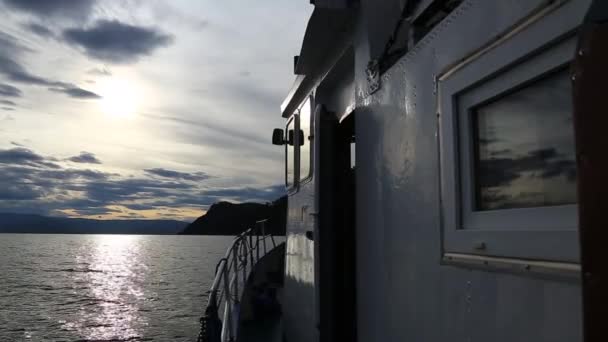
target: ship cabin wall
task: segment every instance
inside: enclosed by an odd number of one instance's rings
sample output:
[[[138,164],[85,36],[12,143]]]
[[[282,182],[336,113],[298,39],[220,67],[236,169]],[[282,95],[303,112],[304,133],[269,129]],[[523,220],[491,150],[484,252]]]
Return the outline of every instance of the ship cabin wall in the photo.
[[[302,137],[295,135],[296,140],[303,138],[305,144],[309,144],[309,160],[303,154],[303,148],[297,146],[300,142],[296,142],[295,147],[286,146],[295,150],[295,157],[296,180],[288,189],[288,208],[285,283],[282,300],[285,308],[283,325],[290,342],[318,341],[321,322],[321,296],[318,285],[321,265],[319,263],[318,237],[319,225],[318,215],[319,209],[319,168],[315,166],[319,161],[320,154],[317,150],[321,145],[316,136],[317,129],[316,124],[321,108],[336,123],[342,118],[353,112],[355,107],[354,84],[354,52],[352,48],[352,30],[346,29],[339,36],[339,42],[333,46],[319,62],[322,65],[306,75],[300,76],[299,87],[292,92],[292,96],[283,105],[283,116],[287,118],[288,122],[295,121],[296,130],[302,129],[307,121],[310,127]],[[301,170],[306,169],[305,164],[309,166],[309,172],[305,175]]]
[[[568,225],[576,220],[576,204],[560,206],[559,222],[543,219],[554,216],[533,208],[500,217],[512,227],[497,226],[491,229],[464,227],[466,202],[461,191],[466,180],[462,167],[461,135],[460,106],[483,96],[494,99],[516,91],[558,72],[567,72],[568,56],[575,56],[576,31],[587,11],[590,0],[549,1],[545,0],[465,0],[422,35],[412,35],[414,27],[405,27],[406,36],[416,41],[405,43],[408,49],[383,70],[378,90],[370,88],[367,69],[370,60],[379,58],[405,3],[401,1],[360,0],[351,28],[352,34],[322,63],[311,79],[303,81],[313,112],[321,106],[339,119],[350,113],[355,116],[356,156],[356,224],[352,231],[356,245],[356,332],[358,341],[582,341],[581,295],[576,226]],[[306,234],[319,228],[318,215],[326,209],[318,203],[325,189],[316,183],[320,151],[328,147],[313,135],[312,177],[299,182],[289,190],[288,233],[284,297],[285,333],[288,341],[319,341],[319,335],[319,275],[320,263],[316,235]],[[424,14],[436,1],[424,0],[412,8],[411,19]],[[319,132],[314,121],[312,132]]]

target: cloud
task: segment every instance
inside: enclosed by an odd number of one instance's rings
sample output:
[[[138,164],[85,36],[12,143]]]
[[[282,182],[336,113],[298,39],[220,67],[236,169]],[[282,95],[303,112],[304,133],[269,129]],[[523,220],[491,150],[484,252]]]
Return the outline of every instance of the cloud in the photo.
[[[203,172],[186,173],[162,168],[153,168],[144,170],[144,176],[128,176],[91,169],[76,169],[59,165],[56,158],[41,155],[29,149],[20,146],[0,151],[0,211],[24,212],[56,215],[66,211],[70,211],[79,215],[107,215],[116,213],[116,208],[122,207],[124,211],[156,210],[164,213],[170,210],[182,210],[186,208],[198,208],[203,209],[220,200],[265,202],[272,201],[284,194],[284,186],[280,185],[274,186],[212,187],[200,184],[201,180],[215,178]],[[97,159],[91,152],[82,152],[77,156],[67,159],[94,165]]]
[[[0,54],[7,56],[15,56],[19,55],[24,52],[34,52],[34,50],[24,45],[15,37],[9,34],[0,31]]]
[[[165,169],[161,168],[155,168],[153,169],[145,169],[144,171],[149,174],[165,178],[174,179],[180,179],[190,181],[203,181],[212,177],[203,172],[187,173],[170,170]]]
[[[55,36],[54,32],[49,29],[45,26],[37,23],[32,22],[21,25],[24,27],[24,28],[37,35],[46,38],[51,38]]]
[[[52,162],[57,161],[53,158],[46,158],[40,155],[35,153],[31,150],[23,147],[16,147],[16,148],[0,150],[0,164],[11,164],[24,165],[36,167],[44,167],[51,168],[55,169],[60,167],[60,166]]]
[[[73,98],[82,99],[99,99],[102,97],[97,94],[87,90],[71,85],[66,85],[62,87],[52,87],[48,90],[65,94]]]
[[[1,0],[4,4],[13,9],[21,11],[44,19],[49,17],[62,18],[66,18],[82,20],[88,18],[92,12],[95,4],[95,0]]]
[[[205,196],[216,198],[223,200],[232,200],[240,202],[245,201],[271,201],[277,199],[285,194],[285,185],[276,185],[264,188],[245,187],[229,188],[208,190],[204,192]]]
[[[93,99],[100,98],[100,96],[90,91],[81,88],[71,83],[52,80],[32,74],[22,65],[17,61],[24,52],[31,52],[32,50],[20,44],[14,37],[0,32],[0,73],[12,81],[25,84],[49,87],[50,90],[62,93],[74,98],[85,99]],[[0,91],[5,90],[10,94],[20,93],[20,91],[14,87],[2,84],[5,87],[0,87]]]
[[[89,99],[95,99],[102,97],[90,91],[81,88],[70,83],[55,81],[31,74],[26,70],[21,65],[10,59],[2,56],[0,56],[0,74],[4,74],[6,77],[15,82],[40,86],[48,86],[49,90],[62,93],[74,98]]]
[[[0,96],[11,97],[20,97],[23,95],[22,94],[21,90],[13,86],[6,84],[0,83]]]
[[[82,151],[78,156],[74,156],[68,159],[70,161],[77,163],[99,164],[101,164],[101,161],[92,153],[84,151]]]
[[[0,100],[0,104],[2,104],[8,106],[15,106],[18,105],[14,102],[9,100]]]
[[[529,173],[534,173],[534,177],[538,177],[546,179],[565,175],[570,182],[574,182],[576,178],[576,161],[565,159],[563,155],[559,154],[555,148],[547,148],[532,151],[526,155],[515,158],[492,158],[478,161],[480,170],[478,178],[481,188],[488,188],[505,186]]]
[[[98,20],[92,27],[86,28],[74,28],[63,30],[63,38],[68,42],[83,48],[85,53],[90,57],[102,61],[114,63],[134,63],[142,57],[150,55],[156,49],[171,44],[173,40],[172,36],[162,32],[155,28],[134,26],[129,24],[122,23],[116,20]]]
[[[34,188],[27,185],[21,184],[3,184],[0,182],[3,186],[0,189],[0,200],[11,200],[15,201],[30,200],[36,199],[42,196],[42,192]]]
[[[112,75],[111,71],[106,68],[107,67],[104,67],[100,68],[93,68],[88,70],[87,73],[87,74],[100,76],[110,76]]]
[[[9,107],[2,107],[2,110],[7,111],[13,111],[16,109]]]

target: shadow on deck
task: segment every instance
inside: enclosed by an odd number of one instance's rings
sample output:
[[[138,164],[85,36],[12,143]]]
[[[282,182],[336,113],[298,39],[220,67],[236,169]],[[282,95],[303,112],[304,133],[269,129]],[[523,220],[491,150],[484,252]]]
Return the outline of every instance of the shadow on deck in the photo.
[[[285,251],[285,244],[282,243],[268,253],[256,264],[255,269],[249,277],[242,298],[239,322],[238,336],[237,342],[283,342],[282,326],[281,293],[282,293]]]

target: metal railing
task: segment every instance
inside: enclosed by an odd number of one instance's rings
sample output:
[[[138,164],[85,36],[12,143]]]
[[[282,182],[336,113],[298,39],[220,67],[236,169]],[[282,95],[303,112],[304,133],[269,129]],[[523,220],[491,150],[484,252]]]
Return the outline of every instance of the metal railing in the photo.
[[[236,342],[241,296],[250,273],[260,259],[276,246],[274,238],[271,234],[266,234],[266,220],[256,222],[255,226],[236,236],[225,255],[216,266],[215,278],[209,291],[209,300],[204,315],[200,320],[201,327],[197,342]],[[219,314],[223,311],[223,319],[219,320]],[[268,249],[270,242],[273,246]]]

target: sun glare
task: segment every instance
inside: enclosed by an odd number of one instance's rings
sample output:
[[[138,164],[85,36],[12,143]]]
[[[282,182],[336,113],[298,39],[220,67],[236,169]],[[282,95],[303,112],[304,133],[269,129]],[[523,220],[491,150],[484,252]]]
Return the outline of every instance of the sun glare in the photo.
[[[138,101],[138,95],[134,84],[124,80],[114,79],[109,79],[103,84],[102,96],[103,98],[101,103],[104,113],[112,117],[123,118],[128,118],[134,116],[137,109]]]

